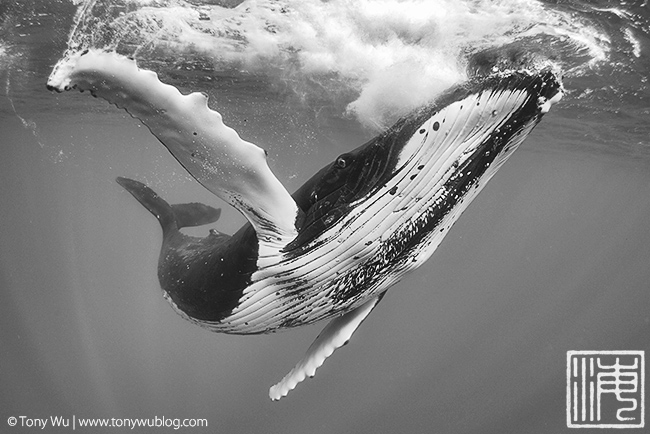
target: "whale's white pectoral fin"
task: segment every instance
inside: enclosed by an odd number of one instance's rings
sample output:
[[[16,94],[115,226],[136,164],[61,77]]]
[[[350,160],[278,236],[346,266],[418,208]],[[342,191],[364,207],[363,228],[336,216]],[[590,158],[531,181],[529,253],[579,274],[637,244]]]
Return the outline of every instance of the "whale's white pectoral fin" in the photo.
[[[282,246],[296,236],[295,222],[298,209],[295,201],[271,171],[267,164],[265,151],[257,146],[241,139],[237,132],[224,124],[219,113],[208,108],[206,95],[201,93],[182,95],[177,88],[160,82],[155,72],[139,69],[134,61],[115,53],[98,50],[90,50],[85,52],[68,54],[57,64],[48,80],[48,87],[60,91],[76,88],[82,91],[86,90],[122,108],[143,122],[185,168],[205,187],[240,210],[255,228],[261,244]]]
[[[313,377],[315,372],[334,351],[347,343],[355,331],[383,297],[383,292],[381,295],[372,299],[361,306],[330,321],[310,346],[305,355],[297,364],[281,381],[270,388],[269,397],[273,400],[278,400],[285,396],[308,376]]]

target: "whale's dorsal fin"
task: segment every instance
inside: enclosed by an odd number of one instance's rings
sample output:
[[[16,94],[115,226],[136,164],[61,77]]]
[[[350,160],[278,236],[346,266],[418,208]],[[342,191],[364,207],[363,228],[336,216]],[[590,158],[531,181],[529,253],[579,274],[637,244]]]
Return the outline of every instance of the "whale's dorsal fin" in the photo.
[[[296,222],[298,208],[292,197],[271,171],[267,164],[265,151],[257,146],[240,138],[237,132],[223,123],[221,114],[208,108],[206,95],[201,93],[182,94],[175,87],[162,83],[154,72],[139,69],[134,61],[118,54],[99,50],[90,50],[85,52],[68,54],[57,64],[48,81],[48,88],[60,91],[76,88],[82,91],[86,90],[124,109],[134,117],[142,121],[194,178],[209,190],[229,203],[242,212],[256,230],[261,251],[266,247],[277,249],[283,247],[297,235]]]
[[[175,204],[171,205],[177,224],[179,228],[200,226],[216,222],[219,218],[221,214],[221,210],[201,203],[184,203],[182,204]]]
[[[385,292],[353,310],[331,320],[310,346],[305,355],[296,365],[281,381],[270,388],[269,397],[273,400],[278,400],[285,396],[307,377],[313,377],[316,371],[335,350],[345,345],[362,322],[370,313],[384,296]]]

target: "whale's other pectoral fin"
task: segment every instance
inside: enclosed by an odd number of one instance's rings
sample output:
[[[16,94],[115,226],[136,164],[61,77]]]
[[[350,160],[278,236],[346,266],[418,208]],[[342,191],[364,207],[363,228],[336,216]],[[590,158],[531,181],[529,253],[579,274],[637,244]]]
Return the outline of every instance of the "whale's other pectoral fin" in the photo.
[[[269,395],[272,400],[278,400],[285,396],[307,377],[313,377],[316,371],[335,350],[345,345],[362,322],[370,313],[379,302],[385,293],[381,294],[357,308],[330,321],[311,345],[303,358],[281,381],[270,388]]]
[[[297,235],[296,222],[298,208],[292,197],[268,167],[265,151],[257,146],[240,138],[237,132],[223,123],[221,114],[208,108],[206,95],[201,93],[182,95],[178,89],[170,85],[162,83],[154,72],[139,69],[134,61],[118,54],[99,50],[89,50],[84,52],[71,52],[58,62],[48,80],[48,88],[60,91],[76,88],[82,91],[86,90],[129,112],[132,116],[142,121],[192,176],[213,193],[228,202],[242,212],[255,228],[261,248],[267,246],[282,248]]]

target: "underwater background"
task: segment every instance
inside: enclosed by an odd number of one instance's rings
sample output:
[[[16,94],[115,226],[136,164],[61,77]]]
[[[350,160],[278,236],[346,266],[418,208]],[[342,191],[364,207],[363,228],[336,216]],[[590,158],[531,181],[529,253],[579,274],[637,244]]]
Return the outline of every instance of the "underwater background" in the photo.
[[[566,425],[566,355],[568,350],[644,350],[650,357],[650,7],[646,1],[462,1],[448,0],[270,1],[166,0],[72,1],[0,0],[0,409],[1,432],[35,432],[38,428],[8,427],[9,417],[48,418],[203,418],[208,428],[180,428],[188,432],[259,433],[549,433],[570,432]],[[323,166],[373,137],[402,115],[469,77],[501,66],[545,63],[562,70],[566,93],[467,210],[429,261],[394,286],[345,347],[336,352],[312,378],[278,402],[269,401],[267,390],[299,360],[325,323],[269,335],[233,336],[211,333],[180,318],[163,298],[155,275],[162,232],[154,218],[113,180],[120,175],[144,181],[171,203],[198,201],[223,208],[215,229],[231,234],[245,222],[241,215],[199,186],[140,123],[121,110],[79,92],[54,94],[44,88],[49,74],[68,46],[116,49],[184,91],[206,91],[211,104],[242,137],[268,150],[271,169],[291,192]],[[123,432],[129,428],[96,428],[87,432]],[[43,432],[67,432],[72,429],[47,427]],[[191,231],[205,236],[208,226]]]

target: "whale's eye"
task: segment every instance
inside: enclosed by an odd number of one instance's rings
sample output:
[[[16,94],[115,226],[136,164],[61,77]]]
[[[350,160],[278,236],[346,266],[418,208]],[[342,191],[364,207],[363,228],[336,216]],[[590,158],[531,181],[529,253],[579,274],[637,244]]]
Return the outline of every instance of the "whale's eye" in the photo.
[[[351,162],[352,158],[348,155],[343,155],[339,156],[336,160],[335,164],[337,168],[343,169],[347,167],[348,167]]]

